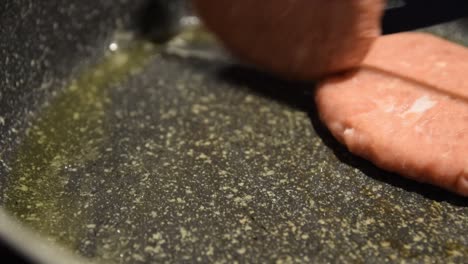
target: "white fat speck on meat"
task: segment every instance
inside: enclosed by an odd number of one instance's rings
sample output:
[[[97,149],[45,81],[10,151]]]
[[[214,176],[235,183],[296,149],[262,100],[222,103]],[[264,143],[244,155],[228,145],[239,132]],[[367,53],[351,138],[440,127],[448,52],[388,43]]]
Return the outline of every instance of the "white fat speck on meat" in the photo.
[[[354,129],[352,128],[347,128],[345,129],[343,134],[346,136],[352,136],[354,133]]]
[[[414,101],[414,102],[412,105],[403,115],[404,116],[411,113],[423,113],[435,106],[438,103],[435,101],[431,100],[431,98],[429,96],[425,95]]]

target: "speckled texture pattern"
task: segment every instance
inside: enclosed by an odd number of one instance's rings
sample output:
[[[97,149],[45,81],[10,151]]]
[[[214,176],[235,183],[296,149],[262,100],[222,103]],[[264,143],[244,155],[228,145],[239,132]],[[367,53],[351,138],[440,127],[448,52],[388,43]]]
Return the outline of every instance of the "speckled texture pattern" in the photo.
[[[90,98],[82,112],[93,115],[77,127],[70,126],[69,120],[81,117],[74,111],[64,111],[63,115],[45,115],[64,97],[55,96],[33,116],[17,114],[18,134],[8,134],[8,144],[2,143],[2,204],[21,221],[91,260],[114,263],[191,262],[269,262],[286,263],[305,262],[328,263],[464,263],[468,257],[468,209],[466,200],[430,186],[419,184],[380,170],[349,153],[334,140],[319,122],[312,101],[312,85],[287,83],[221,60],[208,59],[211,48],[192,50],[190,44],[181,52],[152,52],[137,71],[128,72],[128,78],[119,79],[100,92],[101,83],[82,90]],[[48,129],[41,123],[50,116],[60,122],[49,127],[65,129],[59,132],[63,141],[44,141],[49,148],[30,149],[20,144],[30,138],[40,141],[41,137],[25,136],[22,129],[31,126],[31,135]],[[15,175],[15,160],[21,153],[38,154],[38,158],[49,157],[50,149],[61,150],[48,161],[25,163],[17,171],[26,171],[31,164],[47,166],[36,174]],[[51,86],[65,94],[78,91],[64,86]],[[70,103],[70,109],[77,110],[80,103]],[[44,200],[32,200],[27,197],[39,197]]]
[[[1,71],[0,86],[0,145],[9,145],[8,141],[15,136],[8,128],[14,125],[16,121],[29,111],[36,109],[46,96],[50,95],[57,86],[64,86],[64,81],[81,66],[88,63],[82,58],[91,58],[103,52],[103,44],[110,39],[115,28],[131,24],[130,14],[138,12],[138,4],[144,0],[131,1],[125,0],[95,0],[70,1],[65,6],[62,1],[53,0],[49,1],[27,0],[5,0],[0,3],[0,66]]]

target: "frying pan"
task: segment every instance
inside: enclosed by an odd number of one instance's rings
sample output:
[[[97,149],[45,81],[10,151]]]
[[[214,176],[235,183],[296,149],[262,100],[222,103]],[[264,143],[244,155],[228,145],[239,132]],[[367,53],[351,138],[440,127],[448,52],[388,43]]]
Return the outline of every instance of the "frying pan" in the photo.
[[[2,254],[16,252],[16,258],[42,263],[106,262],[113,263],[180,262],[363,262],[368,263],[395,262],[464,262],[468,257],[468,210],[466,200],[434,187],[412,182],[377,168],[348,152],[334,140],[318,120],[311,97],[313,84],[287,82],[237,64],[222,54],[213,38],[197,29],[188,29],[170,38],[172,13],[160,13],[152,21],[145,1],[72,0],[66,1],[3,0],[0,6],[0,211],[0,234],[3,241]],[[465,20],[425,29],[464,44],[468,43]],[[152,32],[158,42],[150,43],[123,32]]]

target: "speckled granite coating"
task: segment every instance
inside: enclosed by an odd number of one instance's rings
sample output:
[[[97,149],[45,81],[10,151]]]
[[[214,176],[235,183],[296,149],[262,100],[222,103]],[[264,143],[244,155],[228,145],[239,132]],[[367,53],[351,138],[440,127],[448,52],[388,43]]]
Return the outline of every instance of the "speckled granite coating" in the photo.
[[[110,263],[211,262],[226,263],[258,262],[295,263],[299,262],[334,263],[465,263],[468,257],[468,213],[467,200],[433,187],[413,182],[383,171],[349,153],[334,140],[318,120],[312,100],[313,85],[287,83],[209,55],[213,44],[191,46],[190,42],[177,51],[160,48],[128,48],[90,64],[94,66],[75,73],[76,82],[47,88],[61,90],[43,105],[41,99],[21,99],[42,106],[32,114],[16,114],[16,133],[8,122],[3,125],[11,133],[2,135],[1,200],[5,208],[20,221],[90,260]],[[1,107],[1,116],[11,115],[10,109]]]
[[[35,111],[50,94],[64,87],[71,74],[76,74],[82,66],[87,64],[103,53],[103,43],[108,43],[116,28],[125,28],[134,23],[130,17],[140,11],[142,0],[102,0],[96,1],[92,0],[70,1],[65,6],[62,1],[52,0],[45,1],[29,0],[5,0],[0,3],[0,66],[1,71],[0,86],[0,144],[4,153],[7,147],[14,145],[11,141],[17,137],[10,127],[19,125],[14,123],[19,121],[30,111]]]

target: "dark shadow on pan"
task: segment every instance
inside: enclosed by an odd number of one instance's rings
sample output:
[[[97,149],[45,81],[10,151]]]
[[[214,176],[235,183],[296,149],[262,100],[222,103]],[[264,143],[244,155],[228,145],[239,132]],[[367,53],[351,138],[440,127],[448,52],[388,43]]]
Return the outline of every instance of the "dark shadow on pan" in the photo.
[[[180,30],[180,19],[183,15],[185,10],[185,0],[149,0],[138,10],[137,10],[133,17],[137,18],[134,26],[138,29],[137,33],[143,37],[151,40],[157,43],[163,43],[169,40],[177,34]]]
[[[380,169],[368,161],[352,154],[341,144],[335,139],[321,121],[320,121],[313,98],[313,90],[315,85],[312,83],[291,82],[278,79],[268,74],[240,66],[231,66],[225,68],[220,72],[219,77],[235,86],[243,86],[255,93],[283,103],[302,111],[307,112],[316,133],[323,141],[325,145],[331,149],[339,160],[344,163],[358,169],[368,176],[376,180],[381,181],[410,192],[414,192],[420,194],[429,199],[441,202],[447,202],[457,206],[468,207],[468,199],[431,185],[417,182],[407,179],[396,174]]]
[[[296,82],[278,79],[272,75],[250,68],[238,65],[230,65],[232,66],[224,67],[219,73],[219,77],[223,80],[235,86],[244,87],[259,95],[275,100],[293,107],[299,110],[306,112],[310,110],[313,90],[316,84],[309,82]]]

